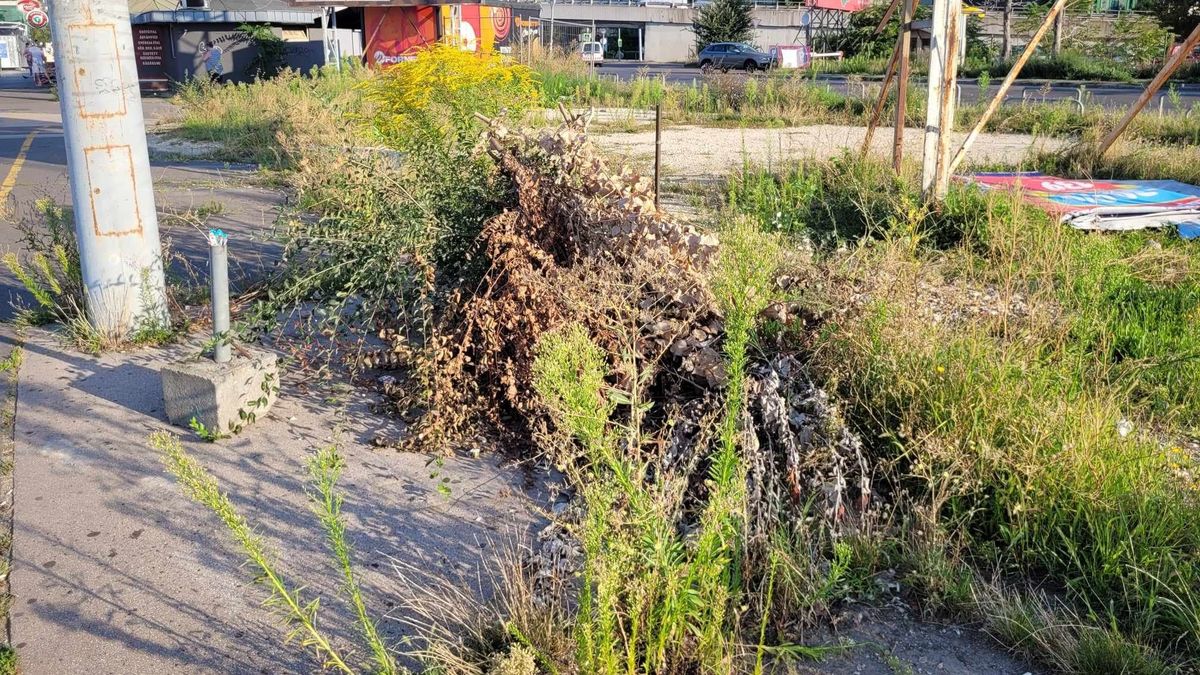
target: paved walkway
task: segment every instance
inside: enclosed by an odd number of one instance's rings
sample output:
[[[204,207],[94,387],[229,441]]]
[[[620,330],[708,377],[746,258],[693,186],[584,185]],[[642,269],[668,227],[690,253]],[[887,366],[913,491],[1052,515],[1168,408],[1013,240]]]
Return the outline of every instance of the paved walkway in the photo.
[[[26,675],[73,673],[266,673],[315,671],[315,662],[281,645],[283,629],[259,603],[264,597],[213,515],[187,500],[146,443],[148,434],[165,427],[158,370],[167,361],[195,351],[196,345],[91,358],[70,352],[56,337],[37,330],[25,338],[25,360],[20,372],[16,421],[16,486],[12,621],[13,640]],[[307,597],[321,596],[322,624],[347,643],[353,630],[350,612],[335,596],[337,581],[304,493],[305,460],[317,448],[336,441],[348,463],[342,482],[358,566],[371,608],[381,616],[396,604],[400,583],[390,567],[390,557],[472,580],[490,538],[502,543],[534,520],[534,506],[522,489],[523,473],[500,466],[495,458],[447,460],[441,475],[449,478],[450,496],[439,493],[425,456],[372,448],[370,442],[379,426],[393,423],[369,412],[366,399],[305,388],[295,379],[286,379],[280,403],[269,415],[234,438],[207,445],[184,431],[188,449],[208,467],[254,526],[282,554],[283,568],[294,583],[308,585]],[[394,616],[381,626],[387,639],[397,640],[404,632]]]

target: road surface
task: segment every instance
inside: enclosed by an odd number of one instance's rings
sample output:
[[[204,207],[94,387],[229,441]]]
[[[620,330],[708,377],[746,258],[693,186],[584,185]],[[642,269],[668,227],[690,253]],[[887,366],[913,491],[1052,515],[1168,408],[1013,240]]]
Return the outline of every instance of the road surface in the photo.
[[[220,203],[220,211],[209,223],[231,233],[231,267],[236,278],[241,264],[247,269],[275,249],[266,239],[281,198],[278,192],[256,186],[252,167],[240,167],[211,162],[185,163],[152,160],[156,202],[160,213],[160,233],[172,252],[180,255],[168,264],[168,270],[189,275],[184,268],[205,269],[207,245],[198,227],[182,218],[163,217],[167,213],[179,214],[198,207]],[[18,72],[0,71],[0,254],[8,252],[24,253],[20,223],[35,221],[34,203],[41,198],[47,198],[69,206],[70,195],[59,103],[44,89],[34,89]],[[27,304],[33,299],[6,267],[0,264],[0,321],[11,319],[18,313],[15,305]],[[171,106],[163,100],[150,98],[142,100],[146,118],[152,121],[171,111]]]
[[[665,77],[668,83],[687,84],[702,80],[703,76],[698,68],[677,64],[651,64],[627,62],[607,62],[597,70],[599,75],[627,81],[641,74]],[[1098,104],[1108,108],[1126,107],[1135,101],[1144,88],[1141,84],[1106,83],[1085,85],[1087,105]],[[1008,93],[1008,99],[1020,100],[1025,96],[1038,101],[1044,100],[1053,101],[1074,99],[1078,96],[1079,84],[1066,82],[1045,84],[1041,81],[1022,81],[1018,80]],[[843,93],[861,94],[861,85],[854,83],[854,78],[843,75],[818,74],[817,81]],[[1184,84],[1177,87],[1183,105],[1188,108],[1200,102],[1200,84]],[[983,98],[976,80],[963,78],[959,80],[962,100],[972,102]],[[993,78],[988,88],[989,96],[998,91],[1000,78]],[[1160,92],[1151,104],[1154,108],[1166,94]],[[1168,100],[1165,105],[1169,108],[1171,104]]]

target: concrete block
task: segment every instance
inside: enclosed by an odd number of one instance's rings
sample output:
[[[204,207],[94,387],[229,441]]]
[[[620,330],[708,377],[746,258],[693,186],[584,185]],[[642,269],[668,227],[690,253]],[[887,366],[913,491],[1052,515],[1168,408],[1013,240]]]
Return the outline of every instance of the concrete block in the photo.
[[[236,353],[228,363],[219,364],[208,358],[196,358],[165,366],[161,370],[162,385],[166,413],[171,424],[187,427],[194,418],[213,434],[233,434],[267,412],[277,397],[279,386],[276,354],[264,351],[241,349],[249,355]]]

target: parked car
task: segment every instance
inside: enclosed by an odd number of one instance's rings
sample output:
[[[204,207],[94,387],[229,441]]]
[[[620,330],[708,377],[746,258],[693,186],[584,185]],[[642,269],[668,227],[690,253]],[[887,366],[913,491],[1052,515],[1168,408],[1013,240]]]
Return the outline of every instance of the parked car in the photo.
[[[580,45],[580,52],[582,60],[593,63],[597,65],[601,64],[604,60],[604,50],[603,45],[599,42],[585,42]]]
[[[701,70],[705,72],[710,72],[714,69],[719,69],[724,72],[732,68],[741,68],[747,71],[770,68],[774,63],[773,56],[744,43],[733,43],[725,42],[707,45],[698,55],[698,59]]]

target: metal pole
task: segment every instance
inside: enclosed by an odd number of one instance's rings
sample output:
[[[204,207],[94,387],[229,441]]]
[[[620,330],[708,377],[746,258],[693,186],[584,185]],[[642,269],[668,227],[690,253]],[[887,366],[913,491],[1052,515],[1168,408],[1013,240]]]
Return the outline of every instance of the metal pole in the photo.
[[[654,171],[654,203],[657,208],[659,204],[660,170],[661,168],[661,101],[655,105],[655,148]]]
[[[911,25],[914,19],[916,0],[906,0],[901,18],[902,24],[900,28],[899,47],[900,53],[899,58],[896,110],[893,139],[893,169],[899,175],[903,162],[903,147],[905,131],[907,106],[908,82],[910,77]]]
[[[1155,78],[1148,84],[1146,89],[1117,126],[1103,138],[1099,146],[1098,155],[1103,156],[1136,116],[1162,86],[1175,72],[1200,42],[1200,26],[1198,24],[1179,49],[1167,62]]]
[[[231,346],[229,341],[230,317],[228,271],[228,236],[221,229],[210,229],[207,238],[210,248],[210,295],[212,322],[212,331],[214,340],[213,359],[218,363],[225,363],[231,360]]]
[[[553,57],[554,43],[555,21],[554,17],[555,11],[555,0],[551,0],[550,7],[550,32],[549,36],[550,38],[549,43],[550,53]]]
[[[998,91],[972,129],[962,143],[950,164],[949,171],[953,172],[963,160],[967,152],[982,131],[986,124],[1002,104],[1008,92],[1028,60],[1033,56],[1045,34],[1053,23],[1055,17],[1065,6],[1067,0],[1058,0],[1044,19],[1042,24],[1030,40],[1025,49],[1014,64],[1002,82]]]
[[[127,0],[53,0],[50,13],[57,66],[59,95],[76,232],[89,318],[94,327],[110,335],[124,335],[147,323],[163,325],[169,322],[157,219]]]
[[[329,65],[331,51],[330,46],[330,39],[328,25],[328,8],[323,6],[320,9],[320,24],[323,46],[323,65]]]
[[[337,10],[335,6],[331,10],[331,26],[333,34],[334,45],[334,52],[336,60],[336,67],[338,72],[340,73],[342,69],[342,62],[340,44],[337,32],[337,19],[336,14]]]

